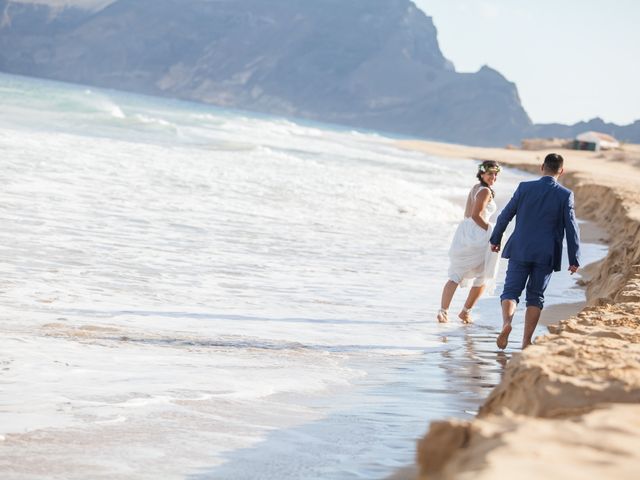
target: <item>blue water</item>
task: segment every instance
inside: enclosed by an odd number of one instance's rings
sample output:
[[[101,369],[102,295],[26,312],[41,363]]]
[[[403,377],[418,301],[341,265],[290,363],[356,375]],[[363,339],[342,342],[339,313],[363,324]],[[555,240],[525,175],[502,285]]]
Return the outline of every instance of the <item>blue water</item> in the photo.
[[[497,296],[480,299],[472,327],[434,322],[448,265],[447,250],[474,178],[475,162],[463,159],[443,159],[396,148],[396,140],[383,135],[68,84],[0,75],[0,266],[0,328],[4,337],[0,361],[0,471],[5,478],[41,478],[43,470],[60,479],[108,478],[322,479],[381,478],[413,460],[416,439],[425,433],[430,420],[450,416],[470,418],[500,376],[504,364],[519,344],[520,312],[507,354],[497,351],[494,342],[500,323]],[[585,295],[564,272],[553,276],[547,303],[579,302]],[[505,169],[495,187],[500,208],[527,173]],[[586,245],[585,256],[593,261],[605,255],[602,246]],[[457,293],[451,312],[460,308],[466,292]]]

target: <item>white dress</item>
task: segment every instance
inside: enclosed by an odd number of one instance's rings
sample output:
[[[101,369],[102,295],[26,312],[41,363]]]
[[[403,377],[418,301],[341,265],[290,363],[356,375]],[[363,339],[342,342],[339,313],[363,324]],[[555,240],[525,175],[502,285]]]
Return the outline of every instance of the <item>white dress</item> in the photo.
[[[489,219],[497,211],[497,206],[492,197],[480,215],[489,225],[488,231],[481,228],[470,216],[472,205],[481,190],[487,188],[478,184],[472,188],[467,203],[464,220],[458,225],[449,251],[450,263],[448,275],[450,279],[465,288],[473,278],[473,286],[485,285],[487,294],[493,294],[499,261],[499,254],[491,251],[489,240],[493,230],[494,224],[489,223]]]

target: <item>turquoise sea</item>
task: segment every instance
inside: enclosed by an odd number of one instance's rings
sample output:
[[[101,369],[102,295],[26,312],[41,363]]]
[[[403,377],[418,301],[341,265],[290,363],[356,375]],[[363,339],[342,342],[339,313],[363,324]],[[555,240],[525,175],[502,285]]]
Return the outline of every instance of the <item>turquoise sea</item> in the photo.
[[[416,440],[426,432],[429,421],[449,416],[470,418],[500,376],[504,364],[517,347],[521,329],[514,329],[513,344],[504,355],[493,344],[500,322],[497,296],[483,297],[475,311],[475,325],[437,324],[435,318],[448,264],[447,251],[469,188],[475,181],[475,162],[465,159],[444,159],[396,149],[396,139],[384,135],[56,82],[0,74],[0,332],[0,477],[8,479],[62,478],[67,479],[378,479],[413,461]],[[579,302],[585,295],[564,272],[554,276],[548,304]],[[500,208],[527,174],[505,168],[495,187]],[[585,256],[593,261],[605,255],[602,246],[586,245]],[[452,311],[461,306],[465,294],[458,293]]]

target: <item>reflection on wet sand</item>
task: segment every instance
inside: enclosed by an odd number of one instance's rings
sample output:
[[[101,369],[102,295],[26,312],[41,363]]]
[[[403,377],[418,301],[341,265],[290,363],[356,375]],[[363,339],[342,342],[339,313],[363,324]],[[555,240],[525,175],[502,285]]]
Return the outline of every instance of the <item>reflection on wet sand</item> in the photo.
[[[479,406],[484,400],[492,388],[500,382],[506,364],[510,358],[510,353],[497,350],[495,344],[495,335],[492,327],[478,325],[464,327],[451,335],[459,338],[441,337],[441,343],[452,344],[453,348],[441,351],[442,360],[439,365],[445,372],[449,391],[455,395],[460,405],[462,416],[475,415]],[[454,348],[459,339],[461,348]]]

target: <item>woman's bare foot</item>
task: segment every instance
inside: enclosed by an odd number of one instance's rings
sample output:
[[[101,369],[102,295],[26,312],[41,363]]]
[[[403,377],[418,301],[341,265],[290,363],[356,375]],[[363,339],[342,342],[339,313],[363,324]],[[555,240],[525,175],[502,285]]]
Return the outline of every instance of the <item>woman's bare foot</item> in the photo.
[[[503,326],[503,328],[496,341],[498,348],[503,350],[507,347],[508,343],[509,334],[511,333],[512,327],[510,323],[508,323]]]
[[[462,320],[462,322],[466,324],[470,324],[474,322],[473,321],[471,314],[471,310],[469,309],[463,308],[463,310],[459,313],[458,317]]]
[[[437,319],[439,323],[447,323],[448,321],[448,311],[444,309],[440,309],[438,310]]]

